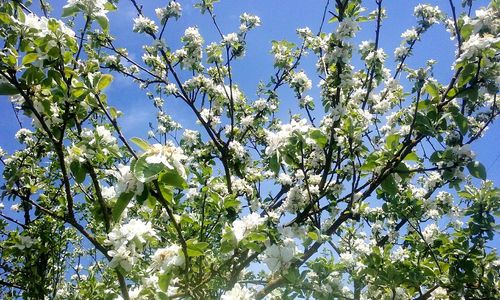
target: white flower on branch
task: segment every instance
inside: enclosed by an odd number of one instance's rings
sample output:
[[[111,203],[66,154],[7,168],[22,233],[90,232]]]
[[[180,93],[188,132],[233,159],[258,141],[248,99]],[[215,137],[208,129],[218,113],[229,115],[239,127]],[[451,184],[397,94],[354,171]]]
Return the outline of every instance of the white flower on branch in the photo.
[[[250,290],[245,287],[242,287],[240,284],[236,283],[232,289],[228,291],[227,291],[222,295],[220,299],[223,300],[250,300],[254,299],[253,294]]]
[[[182,252],[182,248],[178,245],[174,244],[165,248],[161,248],[156,250],[152,257],[153,263],[153,268],[160,268],[164,270],[168,270],[175,266],[179,267],[183,266],[185,262],[185,258]]]
[[[134,32],[143,33],[153,33],[157,32],[158,28],[154,21],[148,18],[141,15],[139,17],[135,18],[134,19],[133,30]]]
[[[163,24],[165,23],[167,19],[173,17],[177,19],[181,16],[182,11],[182,7],[180,3],[175,1],[170,1],[168,5],[165,7],[161,8],[157,8],[156,7],[155,12],[162,25]]]

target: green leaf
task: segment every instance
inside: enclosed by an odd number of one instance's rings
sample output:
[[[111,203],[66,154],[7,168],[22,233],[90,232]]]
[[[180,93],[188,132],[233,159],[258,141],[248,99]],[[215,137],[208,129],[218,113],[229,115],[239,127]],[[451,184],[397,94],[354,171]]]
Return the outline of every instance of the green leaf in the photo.
[[[338,21],[338,18],[335,16],[331,17],[328,21],[328,23],[333,23]]]
[[[468,164],[467,163],[467,168],[472,176],[481,179],[486,180],[487,174],[486,175],[486,170],[483,164],[482,165],[479,161],[475,161]]]
[[[186,189],[188,186],[186,182],[182,176],[180,176],[178,172],[174,169],[175,170],[166,170],[160,173],[158,180],[161,183],[165,185],[175,187],[181,189]]]
[[[112,209],[112,217],[115,223],[119,222],[121,215],[133,197],[134,196],[134,192],[130,192],[126,193],[122,193],[118,198],[113,208]]]
[[[256,241],[263,242],[267,240],[268,239],[266,235],[264,233],[252,232],[247,235],[246,239],[250,241]]]
[[[171,276],[168,272],[166,272],[158,276],[158,285],[161,291],[166,292],[167,292],[168,288],[170,284]]]
[[[435,151],[431,156],[429,160],[433,163],[436,163],[441,161],[442,159],[443,151]]]
[[[279,158],[278,153],[276,153],[271,156],[269,164],[271,171],[273,171],[276,175],[279,173],[280,167]]]
[[[1,12],[0,15],[0,20],[3,24],[7,25],[11,23],[11,18],[8,14]]]
[[[446,98],[448,99],[452,99],[456,97],[454,96],[456,96],[458,92],[456,88],[455,87],[451,89],[450,89],[448,93],[446,94]]]
[[[320,130],[316,129],[317,130],[313,130],[310,134],[310,137],[321,147],[323,148],[327,143],[327,138]]]
[[[420,160],[418,156],[415,152],[410,152],[404,159],[404,160],[411,161],[418,161]]]
[[[113,78],[113,76],[109,74],[103,74],[100,78],[98,84],[97,83],[97,88],[100,92],[101,91],[107,87],[112,82]]]
[[[75,5],[73,6],[68,6],[63,8],[62,18],[63,17],[67,17],[75,15],[76,13],[80,11],[80,9]]]
[[[468,119],[460,113],[460,112],[456,107],[455,109],[451,109],[451,115],[454,121],[462,134],[463,135],[465,135],[467,133],[469,125],[468,123]]]
[[[96,19],[98,23],[101,27],[106,34],[109,30],[109,21],[107,17],[105,16],[97,16]]]
[[[37,60],[38,58],[38,54],[36,53],[29,53],[25,55],[22,60],[22,65],[26,65],[31,63]]]
[[[166,169],[164,165],[160,163],[154,163],[150,164],[146,162],[147,155],[142,155],[144,156],[139,157],[133,167],[132,171],[136,178],[141,182],[147,182],[152,180],[156,178],[160,172]]]
[[[399,144],[399,142],[400,136],[397,134],[392,134],[387,137],[386,144],[387,149],[392,150],[396,148]]]
[[[392,175],[390,175],[382,181],[381,186],[384,191],[385,192],[392,195],[397,194],[398,190],[399,192],[398,186],[395,180]]]
[[[70,165],[70,169],[73,175],[75,180],[77,183],[81,183],[85,180],[86,174],[86,170],[84,166],[80,163],[77,161],[73,161]]]
[[[360,168],[360,170],[365,171],[371,171],[378,166],[377,160],[379,159],[379,156],[377,152],[372,152],[371,154],[367,156],[365,161],[363,165]]]
[[[203,256],[204,255],[204,251],[209,245],[208,243],[204,242],[198,242],[194,240],[188,240],[187,242],[186,240],[187,248],[187,252],[188,256],[193,257]]]
[[[319,237],[317,233],[315,232],[309,232],[308,231],[307,236],[313,240],[316,240],[314,241],[318,240]]]
[[[114,107],[110,107],[109,109],[111,117],[114,119],[117,119],[118,115],[118,112],[116,108]]]
[[[14,85],[11,84],[7,82],[1,82],[0,85],[0,95],[14,95],[19,94],[19,92]]]
[[[285,279],[290,283],[294,284],[298,282],[300,279],[300,274],[298,269],[296,268],[291,268],[287,272],[283,274]]]
[[[477,73],[475,63],[469,63],[463,68],[461,74],[460,72],[460,77],[458,81],[457,85],[460,89],[463,85],[464,86],[475,77],[476,71]]]
[[[146,151],[151,147],[149,143],[146,141],[142,139],[137,137],[133,137],[132,139],[131,137],[131,141],[138,146],[143,150]]]
[[[169,187],[161,184],[159,185],[160,189],[160,192],[162,196],[167,202],[172,204],[174,203],[174,199],[172,189]]]
[[[425,89],[428,94],[433,98],[439,96],[439,90],[435,83],[430,81],[429,80],[426,84]]]
[[[171,299],[168,295],[161,291],[157,292],[155,296],[157,297],[154,297],[158,300],[169,300]]]
[[[239,208],[241,204],[240,200],[234,197],[226,197],[228,198],[224,199],[224,203],[223,205],[225,209],[234,208]]]
[[[110,2],[106,2],[104,5],[104,8],[108,11],[115,11],[117,8],[114,4]]]

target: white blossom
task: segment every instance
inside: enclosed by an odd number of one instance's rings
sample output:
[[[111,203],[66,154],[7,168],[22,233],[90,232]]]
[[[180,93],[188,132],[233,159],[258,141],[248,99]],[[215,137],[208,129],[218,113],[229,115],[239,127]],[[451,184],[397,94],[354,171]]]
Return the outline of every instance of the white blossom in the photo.
[[[415,17],[417,17],[424,27],[428,27],[431,25],[438,23],[443,17],[443,15],[438,6],[433,6],[425,4],[418,4],[414,9],[414,13]]]
[[[339,25],[337,29],[337,34],[338,34],[340,38],[351,37],[355,37],[356,32],[359,31],[360,28],[357,21],[352,18],[348,17],[342,20]]]
[[[229,144],[229,150],[234,154],[236,158],[240,159],[244,159],[247,154],[247,152],[242,144],[237,141],[231,141]]]
[[[312,88],[312,83],[311,81],[303,71],[301,71],[292,75],[292,77],[290,81],[290,86],[300,93],[305,92],[303,91],[308,90]]]
[[[18,237],[19,241],[13,246],[20,250],[28,249],[32,247],[35,244],[36,240],[28,236],[20,236]]]
[[[440,231],[437,225],[433,223],[430,223],[422,232],[422,234],[426,242],[430,244],[434,241],[435,237],[438,235]]]
[[[417,39],[418,37],[418,32],[414,29],[416,28],[411,28],[402,33],[401,37],[407,42],[410,42]]]
[[[241,219],[240,219],[233,221],[232,225],[232,229],[237,241],[238,242],[239,242],[244,239],[247,234],[255,228],[261,225],[265,222],[266,218],[262,217],[260,217],[260,215],[256,213],[252,213],[252,214],[247,215]]]
[[[184,35],[181,40],[188,46],[199,47],[201,47],[204,41],[197,28],[195,27],[190,27],[185,30]]]
[[[223,43],[227,46],[233,47],[238,43],[240,42],[238,35],[235,33],[230,33],[228,34],[223,36]]]
[[[237,282],[231,290],[227,291],[222,295],[220,299],[223,300],[252,300],[254,299],[253,294],[250,290],[245,287],[243,287],[238,283]]]
[[[165,23],[167,19],[173,17],[177,19],[181,16],[182,10],[181,4],[178,2],[174,1],[170,1],[168,5],[165,7],[161,8],[157,8],[156,7],[155,12],[162,25],[163,24]]]
[[[298,252],[298,250],[294,240],[289,237],[285,237],[280,244],[273,244],[268,246],[265,251],[263,256],[263,260],[271,271],[273,273],[281,269],[286,268],[294,257]]]
[[[166,167],[171,170],[176,170],[181,177],[185,178],[186,174],[185,169],[181,161],[187,159],[187,157],[184,153],[182,149],[174,146],[170,142],[165,145],[159,144],[154,144],[149,147],[147,151],[143,154],[146,158],[146,162],[150,164],[162,164]]]
[[[137,180],[131,171],[129,166],[119,165],[117,171],[111,172],[117,180],[117,182],[114,187],[115,187],[115,191],[116,195],[121,195],[119,194],[130,192],[134,192],[137,196],[143,192],[143,184]]]
[[[153,20],[150,19],[141,15],[139,17],[135,18],[134,19],[133,30],[134,32],[143,33],[155,33],[158,29],[158,27]]]
[[[259,17],[255,15],[251,15],[247,13],[243,13],[240,17],[240,30],[241,32],[245,32],[261,25],[261,21]]]
[[[161,268],[164,270],[168,270],[173,267],[177,266],[178,267],[182,267],[185,262],[185,258],[182,252],[182,248],[178,245],[173,244],[173,245],[163,248],[157,249],[153,255],[152,259],[153,261],[153,266],[156,268]]]
[[[108,13],[108,11],[105,7],[106,3],[109,1],[105,0],[68,0],[67,4],[62,8],[70,8],[77,7],[81,9],[88,16],[93,18],[100,17],[106,17],[106,13]]]

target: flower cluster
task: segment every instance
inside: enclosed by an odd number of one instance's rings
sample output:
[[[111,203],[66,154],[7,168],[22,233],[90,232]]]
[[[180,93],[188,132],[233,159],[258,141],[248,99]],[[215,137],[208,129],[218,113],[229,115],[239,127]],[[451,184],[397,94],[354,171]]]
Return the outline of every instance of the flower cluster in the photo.
[[[186,172],[184,167],[181,161],[187,159],[187,156],[185,156],[182,149],[175,146],[169,143],[165,145],[158,144],[154,144],[142,155],[145,157],[145,161],[149,164],[161,164],[167,168],[171,170],[176,170],[181,177],[186,178]]]
[[[143,191],[144,188],[143,183],[137,180],[131,171],[129,166],[119,165],[116,171],[109,172],[115,177],[117,181],[114,187],[115,194],[118,195],[125,193],[133,192],[137,195],[140,195]]]
[[[250,290],[245,287],[243,287],[239,284],[237,283],[232,289],[227,291],[222,295],[220,299],[223,300],[251,300],[255,298],[251,295],[253,294]]]
[[[83,162],[86,160],[91,160],[95,158],[107,157],[111,154],[118,155],[119,151],[116,138],[112,134],[105,126],[98,126],[94,129],[88,128],[83,128],[81,135],[81,141],[67,148],[68,155],[67,156],[67,162],[70,163],[73,161]],[[98,153],[102,153],[99,156]]]
[[[88,17],[92,18],[105,17],[108,12],[106,8],[108,1],[106,0],[68,0],[67,4],[62,9],[69,10],[80,10],[85,13]]]
[[[113,250],[108,251],[108,255],[112,257],[110,264],[111,267],[120,267],[127,272],[128,272],[132,269],[138,258],[140,258],[145,243],[152,238],[156,236],[156,232],[152,227],[150,222],[146,223],[138,219],[132,219],[126,224],[120,225],[114,228],[108,235],[108,237],[105,243],[111,246]]]
[[[283,230],[281,235],[280,243],[278,244],[267,245],[266,249],[262,256],[262,259],[266,264],[273,274],[279,270],[286,270],[292,261],[299,251],[297,247],[296,243],[293,237],[289,230]]]
[[[243,13],[240,17],[240,26],[239,28],[242,33],[244,33],[256,27],[261,26],[261,21],[259,17],[255,15],[252,15],[247,13]]]
[[[266,218],[260,217],[260,215],[256,213],[253,213],[246,216],[241,219],[233,221],[232,226],[232,230],[237,242],[239,242],[244,239],[246,235],[257,227],[263,224],[266,220]]]
[[[167,271],[176,266],[181,268],[185,263],[185,258],[181,247],[177,245],[173,244],[165,248],[161,248],[156,250],[152,257],[153,263],[153,269],[161,269]]]
[[[155,12],[159,20],[160,20],[161,24],[164,24],[168,19],[169,18],[173,17],[177,19],[180,18],[182,12],[182,8],[180,3],[175,1],[170,1],[168,5],[166,7],[160,8],[155,9]]]
[[[190,27],[185,30],[183,37],[181,39],[185,45],[183,49],[185,53],[182,57],[182,63],[191,69],[197,69],[201,61],[203,52],[202,51],[202,46],[204,42],[203,38],[199,32],[198,28],[194,27]]]
[[[230,33],[228,34],[223,36],[223,44],[227,46],[228,47],[235,47],[240,41],[238,34],[234,33]]]
[[[65,40],[74,40],[75,34],[73,30],[67,26],[62,21],[53,19],[49,19],[45,17],[39,17],[31,13],[24,16],[24,20],[14,19],[17,24],[21,26],[21,34],[24,35],[38,37],[44,37],[49,36],[53,38]],[[51,26],[53,27],[49,27],[49,21],[57,23],[57,27]],[[58,30],[53,30],[55,28]]]
[[[307,76],[303,70],[292,75],[291,79],[290,80],[290,85],[296,92],[300,94],[307,90],[311,89],[312,85],[311,81]]]
[[[143,33],[153,33],[157,32],[158,28],[154,21],[148,18],[141,15],[139,17],[135,18],[134,19],[133,30],[134,32]]]
[[[339,25],[336,31],[336,35],[337,34],[339,38],[346,38],[355,37],[356,32],[360,30],[360,28],[357,21],[356,21],[352,18],[345,18]]]
[[[433,7],[433,6],[425,4],[418,4],[414,9],[414,14],[419,20],[419,24],[425,29],[429,27],[434,24],[439,23],[443,18],[443,14],[437,5]]]

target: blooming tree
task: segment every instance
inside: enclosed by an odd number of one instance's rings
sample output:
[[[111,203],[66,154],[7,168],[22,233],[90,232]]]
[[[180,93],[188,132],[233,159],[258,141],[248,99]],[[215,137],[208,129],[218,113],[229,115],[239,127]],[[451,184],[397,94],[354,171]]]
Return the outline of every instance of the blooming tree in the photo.
[[[167,36],[165,27],[182,17],[181,2],[172,1],[150,12],[135,0],[129,0],[136,10],[131,35],[140,35],[150,41],[141,49],[123,49],[110,28],[108,15],[121,7],[118,1],[68,0],[59,19],[53,16],[49,1],[41,0],[38,9],[28,1],[0,1],[0,93],[9,96],[15,112],[30,120],[15,136],[21,147],[12,153],[0,152],[3,174],[0,255],[0,293],[3,299],[265,299],[499,299],[499,260],[491,244],[500,203],[500,192],[486,177],[485,169],[470,148],[498,115],[500,1],[494,0],[485,7],[476,7],[474,1],[446,1],[448,15],[435,6],[420,4],[414,8],[415,25],[402,33],[400,46],[388,54],[380,42],[386,15],[383,0],[347,0],[325,1],[323,20],[317,34],[308,28],[297,29],[299,44],[277,40],[269,44],[275,71],[268,82],[260,82],[254,94],[244,92],[234,71],[244,59],[250,32],[263,24],[258,16],[241,13],[239,28],[224,33],[218,23],[216,0],[199,0],[195,6],[212,21],[219,40],[207,43],[195,25],[177,36]],[[157,109],[156,125],[151,124],[147,139],[126,136],[120,126],[121,111],[109,105],[105,89],[120,75],[138,84]],[[420,39],[432,27],[448,31],[457,48],[450,79],[441,83],[433,77],[434,60],[415,66],[406,61],[418,50]],[[164,111],[164,101],[181,102],[197,120],[197,130],[185,129]],[[283,89],[296,98],[297,108],[288,118],[279,118]],[[362,27],[373,28],[374,38],[355,46],[353,38]],[[317,60],[315,69],[303,68],[304,56]],[[172,40],[181,40],[183,47],[172,50]],[[313,85],[321,91],[316,99],[311,96]],[[369,13],[363,5],[375,5],[375,10]]]

